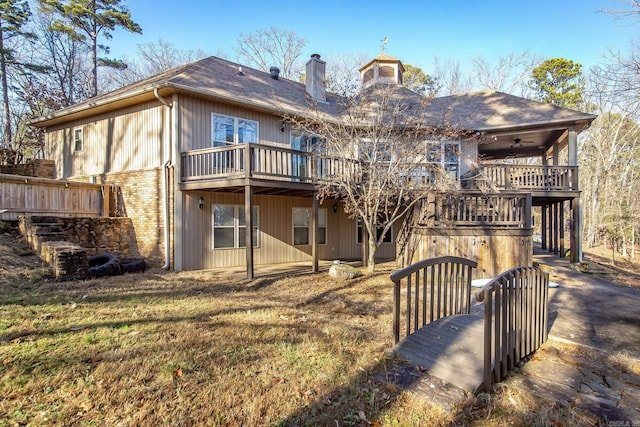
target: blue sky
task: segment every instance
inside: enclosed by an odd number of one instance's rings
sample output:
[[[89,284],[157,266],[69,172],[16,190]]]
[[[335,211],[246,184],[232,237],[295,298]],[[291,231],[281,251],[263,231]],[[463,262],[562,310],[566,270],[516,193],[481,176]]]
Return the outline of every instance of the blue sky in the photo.
[[[240,34],[271,26],[292,30],[307,39],[303,59],[316,52],[324,56],[365,53],[372,58],[380,52],[380,40],[389,36],[386,52],[410,64],[420,66],[428,73],[435,57],[443,61],[451,59],[463,65],[479,55],[492,62],[501,56],[526,51],[548,58],[563,57],[582,63],[587,68],[602,62],[608,48],[626,52],[632,39],[640,39],[640,25],[617,20],[609,14],[597,11],[621,7],[620,3],[608,0],[474,0],[369,1],[330,0],[276,1],[230,0],[222,1],[128,0],[126,4],[143,30],[142,36],[119,31],[108,42],[113,57],[134,56],[138,44],[165,40],[182,49],[200,49],[212,55],[223,53],[231,60],[236,60],[233,48]]]

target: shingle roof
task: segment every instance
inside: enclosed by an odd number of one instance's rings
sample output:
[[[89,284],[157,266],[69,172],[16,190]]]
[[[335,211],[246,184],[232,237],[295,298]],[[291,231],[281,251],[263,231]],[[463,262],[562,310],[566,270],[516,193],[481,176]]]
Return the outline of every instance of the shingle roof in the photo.
[[[36,125],[46,125],[49,120],[80,112],[90,112],[93,107],[105,105],[143,93],[149,93],[158,88],[165,88],[197,94],[275,113],[304,116],[318,111],[329,117],[338,117],[340,98],[336,95],[327,93],[327,102],[315,103],[308,95],[304,84],[283,78],[273,79],[270,74],[215,57],[209,57],[159,74],[103,95],[98,96],[32,121]],[[446,123],[460,129],[484,131],[495,129],[552,123],[584,121],[588,123],[596,116],[529,100],[495,91],[481,91],[442,97],[425,102],[425,98],[401,86],[396,86],[393,90],[396,97],[424,109],[423,114],[430,126],[438,126]],[[397,60],[385,54],[380,54],[391,59]],[[238,72],[241,66],[242,73]]]
[[[434,99],[428,106],[429,116],[436,118],[446,117],[447,121],[465,129],[481,131],[495,129],[556,123],[587,122],[592,120],[597,116],[570,109],[564,108],[519,97],[496,91],[487,90],[453,95]]]
[[[38,125],[49,120],[110,103],[134,95],[152,91],[157,88],[170,88],[180,91],[185,91],[281,114],[300,114],[312,109],[331,115],[335,114],[337,95],[327,94],[326,102],[314,102],[307,93],[304,84],[283,78],[273,79],[268,73],[212,56],[189,64],[172,69],[151,77],[60,110],[50,115],[36,119],[32,123]]]

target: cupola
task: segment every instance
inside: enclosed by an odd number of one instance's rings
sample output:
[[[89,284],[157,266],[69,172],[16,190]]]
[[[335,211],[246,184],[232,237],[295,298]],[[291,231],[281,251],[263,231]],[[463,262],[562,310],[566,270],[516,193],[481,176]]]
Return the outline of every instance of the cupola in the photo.
[[[402,85],[402,77],[405,70],[400,60],[389,55],[383,52],[381,52],[378,56],[363,66],[359,69],[363,89],[375,84],[395,84]]]

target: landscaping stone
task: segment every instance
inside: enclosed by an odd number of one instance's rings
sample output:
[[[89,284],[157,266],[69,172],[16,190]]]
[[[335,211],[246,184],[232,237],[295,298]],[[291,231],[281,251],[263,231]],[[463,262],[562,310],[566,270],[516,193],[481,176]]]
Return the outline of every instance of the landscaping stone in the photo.
[[[360,271],[351,266],[352,265],[335,263],[329,268],[329,276],[336,279],[341,280],[346,280],[354,278],[363,275]]]

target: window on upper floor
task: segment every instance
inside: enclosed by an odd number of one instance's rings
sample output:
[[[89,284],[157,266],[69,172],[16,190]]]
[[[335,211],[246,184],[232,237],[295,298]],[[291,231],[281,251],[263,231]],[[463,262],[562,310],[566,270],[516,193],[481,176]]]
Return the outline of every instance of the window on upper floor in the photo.
[[[293,245],[309,245],[311,242],[311,222],[312,208],[293,208]],[[326,244],[327,213],[326,209],[323,208],[318,210],[317,239],[317,244]]]
[[[251,120],[216,114],[212,114],[212,147],[225,146],[233,144],[254,143],[258,143],[258,122]]]
[[[427,163],[440,164],[444,170],[448,172],[453,179],[459,179],[460,163],[460,141],[446,140],[444,141],[427,141],[426,146],[426,159]]]
[[[76,128],[74,129],[73,130],[73,136],[74,152],[78,152],[83,151],[83,128]]]

